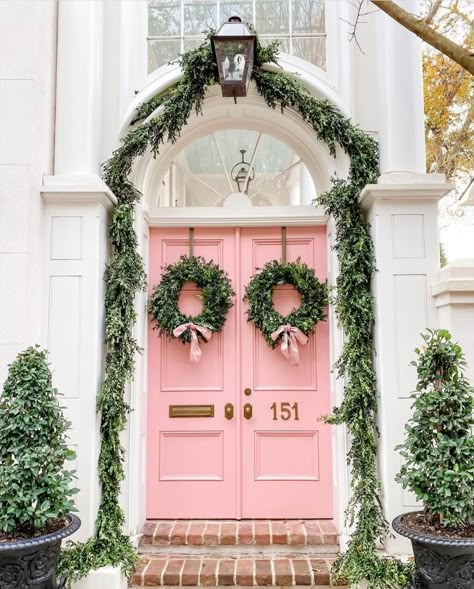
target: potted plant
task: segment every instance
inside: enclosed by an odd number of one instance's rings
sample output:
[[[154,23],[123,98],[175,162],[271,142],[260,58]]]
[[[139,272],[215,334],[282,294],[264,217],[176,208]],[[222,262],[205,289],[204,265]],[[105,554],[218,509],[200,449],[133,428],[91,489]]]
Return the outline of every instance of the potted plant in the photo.
[[[463,373],[466,364],[461,347],[452,341],[450,333],[445,330],[429,330],[422,336],[425,343],[421,350],[415,349],[419,359],[412,363],[417,367],[418,381],[414,395],[413,414],[406,427],[407,433],[405,442],[398,447],[405,462],[396,478],[406,488],[413,492],[424,507],[423,511],[403,514],[395,519],[392,525],[396,532],[411,539],[415,558],[416,570],[414,582],[424,588],[474,589],[474,480],[473,391]]]
[[[60,551],[61,540],[76,531],[80,525],[80,520],[70,512],[75,511],[72,496],[76,491],[70,485],[75,473],[65,468],[65,461],[73,459],[75,455],[67,446],[66,432],[70,424],[65,419],[57,400],[46,358],[46,352],[31,347],[18,355],[17,359],[11,364],[0,400],[0,589],[22,589],[32,587],[36,589],[56,589],[57,583],[55,573]]]

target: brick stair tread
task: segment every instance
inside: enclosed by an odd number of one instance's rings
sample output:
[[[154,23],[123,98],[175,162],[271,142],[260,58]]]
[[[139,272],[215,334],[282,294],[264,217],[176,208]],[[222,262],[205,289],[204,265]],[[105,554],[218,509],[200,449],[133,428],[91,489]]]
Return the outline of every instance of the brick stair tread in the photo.
[[[132,587],[186,586],[193,587],[248,586],[330,586],[330,576],[329,572],[336,555],[328,555],[311,557],[262,555],[261,557],[235,556],[214,556],[210,554],[201,556],[179,555],[168,557],[161,555],[143,555],[131,580]]]
[[[336,528],[331,520],[289,520],[285,521],[265,520],[216,521],[190,520],[148,520],[143,527],[140,543],[141,547],[154,546],[164,547],[195,546],[268,546],[272,545],[289,546],[306,546],[329,545],[338,546],[338,536]]]

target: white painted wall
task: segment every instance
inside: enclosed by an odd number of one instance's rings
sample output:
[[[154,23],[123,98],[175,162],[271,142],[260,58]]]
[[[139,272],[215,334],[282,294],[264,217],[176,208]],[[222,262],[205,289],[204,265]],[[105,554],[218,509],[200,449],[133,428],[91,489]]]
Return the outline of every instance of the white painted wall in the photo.
[[[8,364],[19,351],[32,344],[40,342],[41,290],[41,231],[42,209],[39,187],[44,173],[51,173],[53,156],[53,125],[56,43],[56,3],[41,0],[23,1],[6,0],[0,3],[0,56],[0,153],[0,384],[5,379]]]
[[[460,343],[466,356],[467,366],[465,374],[474,385],[474,259],[461,259],[450,263],[439,271],[437,280],[432,289],[439,315],[439,326],[450,331],[454,340]]]

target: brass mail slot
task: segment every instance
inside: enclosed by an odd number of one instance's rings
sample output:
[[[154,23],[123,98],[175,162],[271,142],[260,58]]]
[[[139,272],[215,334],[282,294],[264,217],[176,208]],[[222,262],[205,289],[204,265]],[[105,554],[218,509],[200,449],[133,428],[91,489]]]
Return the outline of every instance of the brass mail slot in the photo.
[[[169,417],[172,418],[213,417],[214,417],[214,405],[169,405]]]

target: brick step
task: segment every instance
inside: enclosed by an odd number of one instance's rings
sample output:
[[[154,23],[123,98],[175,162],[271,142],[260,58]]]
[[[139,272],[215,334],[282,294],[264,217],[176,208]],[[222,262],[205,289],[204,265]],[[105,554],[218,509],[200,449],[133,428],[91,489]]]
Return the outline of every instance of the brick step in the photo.
[[[205,553],[208,547],[219,547],[236,554],[250,553],[262,547],[271,546],[277,551],[288,551],[288,547],[299,552],[306,547],[324,552],[338,552],[338,534],[332,520],[289,520],[285,521],[267,520],[224,520],[220,521],[212,520],[207,521],[201,520],[148,520],[144,526],[140,540],[140,548],[142,552],[151,552],[170,553],[185,547],[193,549],[198,553]]]
[[[165,557],[158,555],[143,555],[132,578],[132,587],[167,587],[178,586],[201,587],[244,586],[276,586],[280,587],[297,586],[330,586],[330,569],[337,555],[327,554],[324,558],[318,557],[284,556],[254,558],[225,556],[218,558],[209,555],[200,557],[186,555]]]

